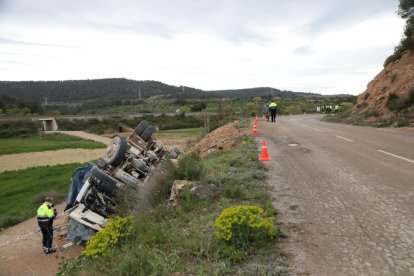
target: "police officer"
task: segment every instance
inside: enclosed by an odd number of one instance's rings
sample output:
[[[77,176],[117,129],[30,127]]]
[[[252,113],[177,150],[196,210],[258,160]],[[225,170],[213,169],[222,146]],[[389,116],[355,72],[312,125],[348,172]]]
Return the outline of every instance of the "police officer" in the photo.
[[[43,242],[43,250],[47,255],[56,251],[56,250],[52,248],[53,236],[53,221],[57,215],[57,211],[58,210],[54,209],[53,198],[49,196],[45,198],[45,202],[38,208],[37,212],[37,216],[38,224],[42,233],[43,237],[42,244]]]
[[[275,122],[276,120],[276,114],[277,108],[277,104],[272,100],[269,105],[269,107],[271,118],[271,122]]]

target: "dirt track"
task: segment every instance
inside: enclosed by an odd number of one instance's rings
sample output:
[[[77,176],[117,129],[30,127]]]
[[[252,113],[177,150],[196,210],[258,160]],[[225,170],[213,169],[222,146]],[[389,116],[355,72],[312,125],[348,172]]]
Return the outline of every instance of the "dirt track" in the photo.
[[[53,165],[73,163],[81,163],[100,158],[106,149],[95,149],[91,150],[87,149],[64,149],[62,150],[50,151],[4,155],[0,156],[0,172],[8,170],[16,170],[38,166]],[[60,131],[60,133],[80,137],[86,139],[92,140],[106,144],[110,143],[110,138],[100,136],[80,131]],[[57,133],[55,132],[45,132],[48,133]]]
[[[0,232],[0,275],[43,275],[47,276],[52,275],[56,275],[58,268],[58,264],[74,257],[78,256],[82,248],[78,246],[74,245],[65,249],[61,247],[69,242],[58,235],[66,233],[64,228],[60,231],[55,231],[54,236],[53,246],[59,248],[58,252],[47,255],[43,253],[41,241],[42,236],[38,229],[37,220],[33,218],[24,222]],[[55,221],[54,226],[66,228],[66,215]],[[61,204],[56,207],[61,215],[65,204]]]

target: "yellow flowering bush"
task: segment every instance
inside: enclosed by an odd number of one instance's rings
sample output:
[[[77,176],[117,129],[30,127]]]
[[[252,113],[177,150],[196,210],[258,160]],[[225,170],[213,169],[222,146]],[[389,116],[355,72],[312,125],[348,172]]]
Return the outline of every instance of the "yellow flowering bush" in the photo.
[[[132,228],[131,221],[132,223],[132,216],[124,218],[116,217],[109,219],[108,223],[105,228],[96,233],[88,242],[85,250],[82,251],[82,255],[94,258],[104,254],[106,250],[120,243],[120,242],[131,234]]]
[[[238,206],[230,207],[223,210],[219,216],[215,221],[214,226],[218,229],[215,233],[217,238],[233,244],[238,247],[246,248],[258,241],[273,239],[275,236],[275,230],[273,224],[273,217],[266,217],[264,210],[257,206],[244,206],[240,205]]]

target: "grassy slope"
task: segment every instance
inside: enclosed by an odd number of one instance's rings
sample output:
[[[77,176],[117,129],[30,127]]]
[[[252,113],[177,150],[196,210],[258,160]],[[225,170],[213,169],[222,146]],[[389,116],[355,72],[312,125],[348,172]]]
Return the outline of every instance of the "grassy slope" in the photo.
[[[15,171],[9,171],[0,173],[0,229],[6,227],[13,225],[26,219],[35,216],[38,205],[41,204],[42,196],[49,195],[53,195],[59,201],[63,200],[66,194],[71,176],[74,170],[82,164],[66,164],[68,165],[47,166],[37,167]]]
[[[167,208],[165,199],[169,196],[169,187],[174,179],[183,179],[178,176],[187,175],[191,179],[197,179],[194,171],[198,161],[194,159],[186,161],[189,166],[179,166],[179,172],[175,169],[170,170],[163,182],[162,189],[158,194],[164,195],[159,204],[153,211],[148,213],[140,212],[135,217],[135,223],[133,227],[133,235],[122,245],[109,251],[102,257],[95,259],[81,258],[74,262],[65,264],[61,269],[62,275],[76,275],[83,272],[87,275],[170,275],[176,272],[192,275],[224,275],[238,273],[242,275],[280,275],[285,271],[275,241],[245,250],[240,250],[230,245],[222,243],[215,238],[213,225],[214,221],[224,208],[236,205],[257,205],[273,213],[270,201],[266,191],[264,166],[257,161],[258,155],[255,145],[251,138],[246,136],[238,140],[236,148],[232,150],[214,153],[202,161],[202,168],[203,174],[200,178],[203,183],[214,183],[220,190],[219,195],[210,199],[199,199],[187,191],[181,193],[179,205],[175,208]]]
[[[22,138],[18,138],[0,139],[0,155],[9,154],[28,152],[37,152],[49,150],[56,150],[68,148],[79,148],[88,149],[105,148],[106,146],[101,143],[89,140],[85,140],[80,138],[75,137],[61,134],[51,134],[49,135],[45,135],[31,136]]]

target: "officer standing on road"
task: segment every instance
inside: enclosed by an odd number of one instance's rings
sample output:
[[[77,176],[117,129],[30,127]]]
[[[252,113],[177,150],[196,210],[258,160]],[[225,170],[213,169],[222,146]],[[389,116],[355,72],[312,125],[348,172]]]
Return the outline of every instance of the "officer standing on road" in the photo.
[[[276,121],[276,117],[277,105],[273,99],[269,105],[269,107],[271,118],[271,122],[275,122]]]
[[[53,221],[57,214],[57,210],[53,208],[54,206],[52,197],[49,196],[45,198],[45,202],[38,208],[37,212],[37,216],[38,224],[42,233],[43,237],[42,244],[43,242],[43,250],[47,255],[56,251],[56,250],[52,248],[53,236]]]

